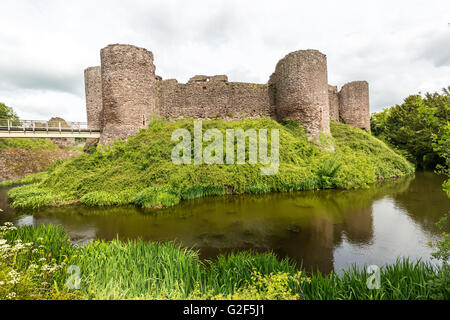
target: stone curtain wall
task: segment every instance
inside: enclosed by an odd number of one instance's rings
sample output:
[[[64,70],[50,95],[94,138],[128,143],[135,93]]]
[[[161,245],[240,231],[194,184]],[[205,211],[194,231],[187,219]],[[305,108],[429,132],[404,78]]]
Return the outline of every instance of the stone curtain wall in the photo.
[[[169,118],[190,117],[201,119],[222,118],[230,120],[249,118],[258,118],[262,116],[273,117],[274,113],[274,107],[270,105],[267,85],[246,83],[228,82],[227,76],[195,76],[189,80],[187,84],[180,84],[174,79],[160,81],[158,85],[158,107],[161,116]]]
[[[294,119],[298,121],[308,133],[310,137],[318,141],[319,136],[319,132],[330,134],[329,122],[327,61],[325,55],[316,50],[301,50],[290,53],[277,63],[275,73],[271,75],[270,83],[271,89],[274,95],[274,101],[276,105],[277,119]]]
[[[330,116],[330,120],[337,121],[339,121],[339,98],[338,93],[337,86],[328,85],[328,89],[329,107]]]
[[[89,126],[98,128],[102,129],[103,111],[102,88],[101,71],[101,67],[99,66],[87,68],[84,72],[86,101],[87,121]]]
[[[367,81],[356,81],[345,84],[342,88],[339,94],[339,107],[340,121],[347,124],[369,131],[370,129],[370,117],[369,94],[369,87]]]
[[[139,129],[147,126],[150,116],[156,112],[156,106],[155,67],[153,63],[153,54],[145,49],[140,48],[128,45],[111,45],[101,50],[101,66],[102,86],[103,108],[103,129],[100,143],[105,144],[117,138],[125,138],[136,133]]]
[[[99,143],[106,144],[117,138],[125,138],[136,133],[141,128],[147,127],[150,117],[154,115],[167,118],[191,117],[201,119],[222,118],[228,120],[234,120],[246,118],[257,118],[264,116],[279,120],[286,119],[295,119],[302,125],[311,139],[318,141],[320,132],[330,135],[329,123],[330,119],[343,122],[368,130],[370,126],[368,84],[364,81],[353,82],[344,86],[338,95],[336,86],[328,86],[327,63],[327,56],[316,50],[303,50],[292,52],[279,61],[274,72],[267,84],[258,84],[235,82],[229,82],[226,75],[208,76],[200,75],[192,77],[186,84],[179,83],[174,79],[164,80],[155,74],[152,52],[134,46],[117,44],[108,46],[101,50],[101,66],[85,69],[86,103],[89,124],[102,126],[102,134]]]

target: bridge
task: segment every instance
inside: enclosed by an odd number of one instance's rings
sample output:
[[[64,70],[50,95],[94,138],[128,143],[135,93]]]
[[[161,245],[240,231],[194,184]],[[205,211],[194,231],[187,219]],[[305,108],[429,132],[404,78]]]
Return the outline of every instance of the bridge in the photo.
[[[99,138],[101,133],[100,128],[91,126],[84,122],[51,121],[31,120],[0,119],[0,138]]]

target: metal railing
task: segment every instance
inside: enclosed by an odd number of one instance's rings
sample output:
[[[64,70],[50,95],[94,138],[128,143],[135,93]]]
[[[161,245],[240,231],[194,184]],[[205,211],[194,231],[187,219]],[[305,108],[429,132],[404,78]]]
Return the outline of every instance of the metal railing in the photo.
[[[32,120],[24,120],[4,119],[0,119],[0,131],[17,132],[41,132],[80,133],[97,133],[101,131],[99,127],[90,126],[85,122],[52,121]]]

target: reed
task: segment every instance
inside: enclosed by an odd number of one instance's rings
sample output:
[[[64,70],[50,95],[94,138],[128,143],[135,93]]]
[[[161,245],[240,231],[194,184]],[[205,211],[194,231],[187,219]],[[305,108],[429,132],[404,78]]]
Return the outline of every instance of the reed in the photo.
[[[380,275],[381,285],[378,290],[368,289],[367,282],[370,275],[363,269],[352,267],[339,274],[334,272],[327,274],[316,272],[308,274],[288,259],[279,260],[273,253],[244,252],[218,256],[216,261],[202,261],[196,251],[183,248],[172,242],[159,243],[140,240],[126,241],[114,240],[110,242],[96,241],[88,244],[81,249],[73,247],[61,227],[47,226],[25,227],[9,231],[2,237],[12,244],[17,241],[39,243],[43,250],[35,255],[23,255],[14,264],[20,271],[26,271],[31,263],[39,263],[40,259],[45,258],[47,263],[61,264],[61,270],[54,276],[55,288],[63,288],[67,277],[65,268],[70,264],[80,266],[82,278],[81,294],[77,298],[108,299],[298,299],[325,300],[399,300],[432,299],[440,288],[429,284],[434,279],[439,268],[425,262],[400,259],[395,263],[382,267]],[[4,264],[3,259],[0,263],[0,270]]]

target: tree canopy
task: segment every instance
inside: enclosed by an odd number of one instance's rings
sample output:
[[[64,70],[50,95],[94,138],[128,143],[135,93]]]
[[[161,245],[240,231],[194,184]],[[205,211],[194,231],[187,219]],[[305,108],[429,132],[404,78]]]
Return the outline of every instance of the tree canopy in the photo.
[[[17,120],[19,119],[17,115],[11,107],[9,107],[3,103],[0,102],[0,119],[8,119]]]
[[[404,99],[404,103],[384,110],[378,113],[374,113],[371,118],[371,130],[374,135],[384,140],[398,149],[420,168],[433,169],[437,166],[446,163],[442,150],[436,150],[436,144],[443,139],[448,129],[450,109],[450,87],[444,88],[441,93],[426,93],[423,97],[421,94],[411,95]]]

